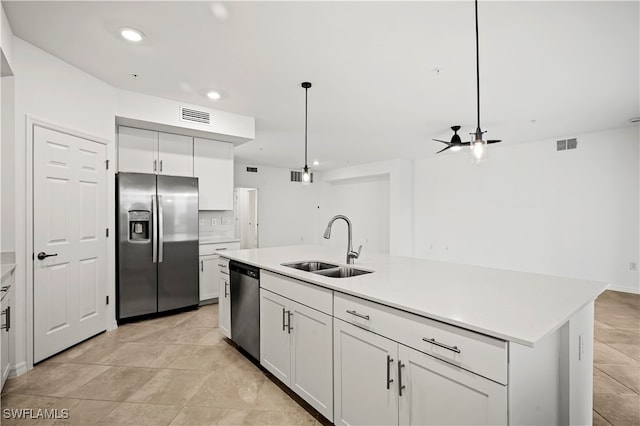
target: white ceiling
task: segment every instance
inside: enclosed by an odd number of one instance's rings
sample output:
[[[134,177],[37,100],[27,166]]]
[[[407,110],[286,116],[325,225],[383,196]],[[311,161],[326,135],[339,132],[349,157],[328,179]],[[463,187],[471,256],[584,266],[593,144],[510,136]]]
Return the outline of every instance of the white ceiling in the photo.
[[[309,80],[309,163],[318,158],[321,169],[393,158],[422,158],[443,147],[430,139],[450,137],[449,125],[461,124],[463,140],[476,126],[474,10],[473,2],[253,2],[119,1],[107,2],[3,1],[14,34],[116,87],[256,117],[256,139],[235,149],[239,161],[296,168],[304,164],[304,92],[299,83]],[[503,139],[503,145],[566,136],[629,125],[629,119],[640,115],[640,10],[638,1],[538,2],[479,2],[482,128],[490,139]],[[118,37],[118,27],[133,26],[147,35],[143,42],[134,46]],[[203,96],[208,89],[217,89],[223,93],[223,99],[213,102]],[[220,19],[213,13],[213,5],[226,7],[227,19]]]

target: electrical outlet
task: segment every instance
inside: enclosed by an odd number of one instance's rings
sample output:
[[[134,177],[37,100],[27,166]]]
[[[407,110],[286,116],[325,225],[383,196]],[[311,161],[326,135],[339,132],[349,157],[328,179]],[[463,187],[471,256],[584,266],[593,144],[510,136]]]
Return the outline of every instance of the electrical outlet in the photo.
[[[227,217],[223,217],[222,220],[222,225],[228,225],[229,223],[229,218]]]
[[[211,218],[211,226],[216,226],[217,224],[217,219],[215,218]]]
[[[636,271],[637,269],[637,262],[631,261],[629,263],[629,269],[633,271]]]

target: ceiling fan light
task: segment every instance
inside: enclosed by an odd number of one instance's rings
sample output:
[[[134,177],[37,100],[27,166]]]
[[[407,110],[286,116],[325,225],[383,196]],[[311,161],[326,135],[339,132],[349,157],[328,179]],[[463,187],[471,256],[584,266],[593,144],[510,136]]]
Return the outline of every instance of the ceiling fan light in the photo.
[[[471,142],[471,147],[472,159],[473,163],[481,163],[487,160],[487,142],[481,139],[477,139]]]
[[[462,148],[462,146],[460,145],[453,145],[450,149],[452,150],[450,151],[456,152],[460,151]]]
[[[306,164],[302,170],[302,181],[303,185],[309,185],[311,182],[311,171],[310,169]]]

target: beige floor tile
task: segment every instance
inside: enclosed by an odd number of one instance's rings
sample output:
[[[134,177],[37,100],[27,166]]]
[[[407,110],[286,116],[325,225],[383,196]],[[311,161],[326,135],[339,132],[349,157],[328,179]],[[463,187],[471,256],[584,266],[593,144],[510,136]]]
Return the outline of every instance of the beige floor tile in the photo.
[[[227,409],[207,407],[191,406],[184,406],[171,423],[171,426],[203,426],[218,425],[220,421],[228,411]]]
[[[636,359],[632,358],[625,354],[612,347],[607,344],[595,341],[594,344],[594,364],[615,364],[622,365],[620,364],[631,365],[638,365],[639,363]]]
[[[164,328],[161,326],[155,326],[144,323],[132,323],[130,324],[125,324],[121,325],[115,330],[107,332],[107,336],[121,342],[136,342],[140,341],[149,335],[155,333]]]
[[[187,310],[189,311],[179,312],[180,313],[162,315],[152,319],[148,319],[144,321],[144,325],[151,326],[174,327],[197,314],[198,310]]]
[[[210,328],[217,327],[218,323],[218,313],[217,309],[212,309],[212,306],[218,306],[216,305],[207,305],[200,308],[195,315],[192,316],[177,324],[177,326],[182,327]]]
[[[85,365],[63,364],[50,363],[36,366],[30,371],[18,377],[7,380],[3,392],[8,393],[16,393],[46,396],[65,396],[70,392],[82,386],[110,369],[110,367],[93,365]]]
[[[626,355],[640,362],[640,345],[622,344],[614,343],[610,343],[609,346]]]
[[[593,411],[593,426],[611,426],[611,424],[605,419],[597,413],[598,412]]]
[[[597,366],[597,368],[635,392],[640,394],[640,367],[637,365],[613,365],[603,364]]]
[[[209,329],[207,332],[201,339],[196,342],[197,345],[202,345],[211,346],[225,342],[224,341],[224,337],[218,328]]]
[[[160,370],[154,369],[131,367],[111,367],[108,371],[96,377],[84,385],[67,394],[68,397],[98,400],[113,401],[124,401],[138,390],[158,373]]]
[[[602,393],[625,394],[634,394],[635,392],[626,386],[621,383],[595,367],[594,370],[593,385],[594,393]]]
[[[640,345],[640,329],[617,329],[606,324],[600,321],[595,321],[594,333],[595,335],[595,340],[600,342],[609,344],[612,343],[617,343],[633,345]]]
[[[206,328],[194,328],[173,326],[165,328],[157,327],[157,331],[156,331],[136,340],[138,342],[146,342],[172,344],[196,344],[209,330]]]
[[[184,406],[196,393],[207,378],[209,374],[204,374],[200,371],[182,370],[162,370],[128,398],[127,402],[140,402],[156,404]]]
[[[168,425],[173,420],[180,410],[180,407],[167,405],[142,404],[132,403],[121,403],[103,419],[98,423],[101,425],[115,425],[119,426],[130,425],[140,426],[145,425]]]
[[[286,411],[295,412],[305,411],[296,401],[271,380],[267,380],[261,388],[256,399],[256,408],[266,410]]]
[[[105,417],[118,406],[119,402],[87,400],[80,399],[74,406],[69,409],[69,418],[54,422],[57,425],[61,424],[76,425],[91,425],[96,424]]]
[[[50,404],[47,407],[47,401],[53,398],[19,394],[3,394],[1,399],[2,413],[2,417],[1,424],[6,426],[23,425],[36,425],[40,426],[53,424],[53,420],[49,418],[38,418],[38,409],[53,408]],[[69,407],[60,407],[64,409]]]
[[[623,312],[619,308],[616,312],[603,314],[598,315],[598,320],[612,327],[624,329],[636,329],[636,330],[640,328],[640,313],[637,312]],[[629,311],[632,309],[627,309]]]
[[[152,368],[164,368],[178,357],[187,353],[181,345],[154,343],[123,342],[115,348],[108,356],[103,359],[103,364],[117,366],[147,367]]]
[[[237,409],[230,409],[225,412],[223,417],[218,421],[218,425],[305,425],[312,426],[316,424],[316,419],[308,413],[304,411],[299,411],[293,412],[289,411],[263,410]]]
[[[78,399],[46,397],[11,394],[2,397],[2,404],[3,410],[10,410],[9,415],[20,409],[24,409],[31,410],[28,416],[42,417],[37,419],[27,418],[22,420],[15,418],[7,418],[3,414],[2,424],[6,425],[21,424],[45,424],[68,425],[84,425],[95,424],[112,411],[119,404],[115,402],[82,400]],[[47,410],[47,412],[41,411],[38,410]]]
[[[211,346],[192,346],[189,352],[178,357],[166,367],[176,369],[197,370],[204,371],[212,371],[221,369],[225,367],[235,360],[238,356],[236,350],[226,343],[223,343]]]
[[[223,408],[256,408],[256,402],[258,394],[266,379],[264,378],[252,381],[250,380],[239,381],[228,378],[224,371],[215,371],[209,375],[200,388],[195,394],[186,404],[190,406],[197,406]]]
[[[614,426],[627,426],[640,424],[640,395],[634,395],[598,394],[594,394],[594,410],[607,421]]]

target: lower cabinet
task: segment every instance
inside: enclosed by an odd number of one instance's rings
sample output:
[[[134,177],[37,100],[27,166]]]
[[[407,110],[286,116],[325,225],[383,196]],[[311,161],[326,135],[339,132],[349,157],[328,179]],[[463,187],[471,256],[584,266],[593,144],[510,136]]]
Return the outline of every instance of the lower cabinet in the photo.
[[[219,288],[218,308],[219,322],[218,324],[220,332],[227,338],[231,338],[231,310],[229,264],[229,260],[224,258],[218,258],[217,263],[219,270],[218,278]]]
[[[12,315],[12,302],[12,288],[14,281],[13,272],[9,279],[2,283],[2,289],[1,294],[2,298],[1,303],[0,334],[0,371],[1,377],[0,390],[1,390],[9,374],[10,366],[9,358],[10,350],[10,339]]]
[[[333,403],[332,316],[262,288],[260,292],[260,327],[261,365],[289,387],[329,420],[333,421]]]
[[[215,255],[207,255],[203,256],[200,256],[199,290],[200,305],[214,302],[219,296],[219,268],[218,266],[219,256]]]
[[[337,319],[334,322],[334,363],[335,424],[352,425],[358,424],[411,425],[484,425],[507,424],[507,387],[379,335]]]

